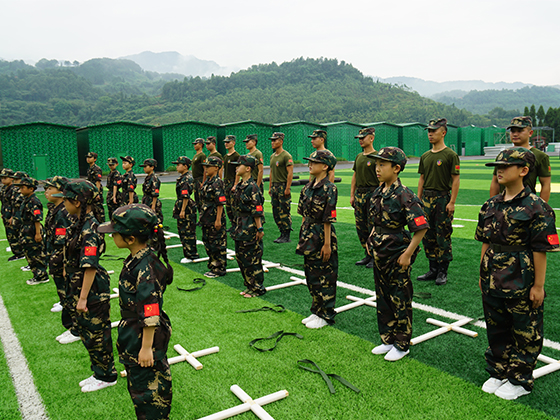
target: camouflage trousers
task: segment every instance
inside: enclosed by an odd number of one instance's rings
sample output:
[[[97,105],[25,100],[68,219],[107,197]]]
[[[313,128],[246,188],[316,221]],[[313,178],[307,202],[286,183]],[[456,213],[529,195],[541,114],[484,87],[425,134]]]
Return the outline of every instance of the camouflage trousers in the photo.
[[[336,288],[338,273],[338,256],[336,252],[333,252],[329,260],[325,262],[320,259],[308,256],[304,256],[304,268],[308,289],[312,298],[311,312],[319,317],[325,319],[330,325],[334,324],[334,319],[336,312],[334,311],[336,298]]]
[[[362,247],[366,250],[366,243],[373,227],[373,218],[369,216],[370,206],[370,200],[373,194],[374,188],[369,191],[365,192],[355,191],[354,211],[357,234]]]
[[[200,212],[202,204],[200,197],[200,191],[202,183],[202,178],[194,178],[194,198],[196,205],[197,208],[200,214]]]
[[[163,360],[154,361],[154,365],[150,367],[133,366],[125,365],[127,376],[127,384],[128,390],[133,402],[137,419],[169,419],[172,399],[172,379],[167,357]]]
[[[424,193],[422,199],[427,220],[430,226],[422,240],[426,256],[430,260],[437,262],[439,264],[443,262],[448,262],[453,261],[451,237],[453,231],[452,224],[452,217],[449,217],[446,207],[450,199],[450,192],[446,193],[442,192],[442,195],[430,196]]]
[[[6,237],[10,246],[12,253],[17,256],[24,256],[23,248],[19,242],[19,232],[21,227],[20,224],[12,225],[9,224],[9,220],[3,219],[4,225],[5,227]]]
[[[409,347],[412,334],[412,309],[413,287],[412,282],[410,277],[413,260],[407,269],[403,269],[397,262],[400,253],[388,261],[382,261],[375,258],[374,263],[374,274],[376,298],[376,304],[378,328],[383,344],[392,344],[401,351],[407,351]]]
[[[91,368],[96,379],[108,382],[116,381],[117,377],[117,373],[115,369],[113,351],[111,332],[110,311],[110,302],[108,300],[92,304],[88,304],[88,312],[82,313],[76,312],[77,329],[84,345],[89,353],[91,364]],[[78,298],[76,295],[73,300],[75,310]]]
[[[20,243],[22,246],[23,251],[35,279],[40,280],[48,279],[47,268],[45,264],[47,260],[44,244],[44,238],[40,243],[35,242],[34,237],[20,237]]]
[[[129,193],[128,191],[124,191],[122,192],[121,193],[120,206],[128,205],[129,203]],[[133,203],[139,203],[138,195],[137,195],[135,191],[133,193]]]
[[[284,192],[286,187],[286,183],[281,183],[271,183],[270,190],[271,204],[274,220],[280,231],[289,233],[292,229],[291,208],[291,196],[285,197]]]
[[[227,264],[226,253],[227,240],[225,227],[223,226],[218,230],[215,229],[214,225],[202,225],[202,240],[209,258],[208,265],[208,269],[213,272],[221,274],[225,272]]]
[[[105,220],[105,211],[104,209],[102,195],[99,200],[94,202],[92,208],[92,209],[94,216],[100,224],[104,222]]]
[[[225,208],[227,216],[229,220],[232,231],[235,229],[235,221],[236,217],[234,213],[234,207],[233,205],[235,196],[231,190],[234,185],[234,180],[224,181],[224,187],[226,199],[226,203]]]
[[[119,200],[119,193],[117,193],[117,204],[113,203],[113,198],[112,194],[108,194],[107,197],[107,205],[109,217],[110,221],[111,217],[115,210],[121,206]]]
[[[500,379],[508,379],[513,385],[521,385],[528,390],[532,390],[534,383],[532,374],[543,345],[543,312],[544,304],[537,308],[533,308],[529,298],[509,299],[499,298],[483,293],[482,298],[489,345],[485,353],[487,365],[486,370],[492,377]]]
[[[192,259],[200,258],[199,257],[196,244],[196,212],[190,215],[186,215],[186,218],[183,219],[177,218],[177,226],[183,250],[183,254],[185,258]]]
[[[240,268],[244,281],[244,286],[252,293],[256,295],[262,295],[266,293],[266,291],[263,285],[264,281],[264,273],[262,265],[263,245],[263,241],[253,241],[249,242],[236,240],[235,245],[236,259]]]
[[[60,303],[63,308],[61,314],[61,318],[62,324],[66,329],[70,329],[75,325],[76,321],[72,317],[72,315],[65,304],[66,298],[66,283],[65,278],[63,274],[63,267],[49,264],[49,273],[53,280],[55,284]]]

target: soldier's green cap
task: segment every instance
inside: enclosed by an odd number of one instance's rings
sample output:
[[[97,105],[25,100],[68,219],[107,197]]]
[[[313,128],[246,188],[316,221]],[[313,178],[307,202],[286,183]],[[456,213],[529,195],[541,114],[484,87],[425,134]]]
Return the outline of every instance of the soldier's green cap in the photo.
[[[210,136],[206,138],[205,144],[213,143],[216,143],[216,137],[214,136]]]
[[[274,132],[272,136],[268,139],[271,140],[281,139],[284,140],[285,136],[285,134],[281,132]]]
[[[52,178],[47,179],[44,183],[46,187],[53,187],[59,190],[59,191],[63,191],[66,185],[67,185],[69,181],[66,177],[59,176],[55,176]]]
[[[234,135],[227,135],[224,140],[224,142],[236,141],[236,136]]]
[[[331,171],[336,165],[337,161],[336,157],[328,150],[319,150],[312,153],[310,157],[303,157],[303,159],[312,162],[326,164]]]
[[[30,177],[23,177],[16,183],[13,184],[16,186],[24,186],[31,187],[35,189],[36,189],[38,185],[38,181]]]
[[[125,156],[120,156],[120,159],[123,161],[129,162],[133,167],[135,164],[135,159],[131,156],[127,155]]]
[[[86,155],[87,158],[93,158],[97,159],[98,158],[98,154],[94,152],[88,152]]]
[[[118,165],[118,159],[115,157],[109,157],[107,160],[107,164],[110,165]]]
[[[431,119],[428,124],[428,126],[424,129],[437,129],[441,127],[443,127],[447,128],[447,120],[444,118],[440,118],[438,119]]]
[[[514,165],[523,166],[528,166],[530,169],[535,163],[535,157],[533,153],[529,150],[525,148],[519,147],[514,147],[501,151],[496,158],[495,162],[485,163],[486,166]]]
[[[314,130],[312,134],[307,137],[311,138],[315,138],[320,137],[326,140],[327,138],[327,132],[324,130]]]
[[[0,173],[0,177],[12,177],[14,175],[14,171],[11,169],[7,168],[3,168],[1,172]]]
[[[252,140],[256,142],[258,141],[258,137],[257,134],[249,134],[251,135],[247,135],[247,137],[242,141],[245,142],[245,143]]]
[[[139,165],[140,167],[144,167],[148,166],[155,167],[157,166],[157,162],[155,159],[151,158],[144,160],[143,164]]]
[[[509,126],[507,128],[508,130],[512,128],[523,128],[528,127],[532,128],[532,118],[528,116],[519,116],[512,119]]]
[[[245,155],[240,156],[238,160],[234,162],[230,162],[230,164],[235,165],[244,165],[249,167],[254,168],[258,163],[257,159],[253,156],[249,154]]]
[[[364,138],[369,135],[371,134],[375,134],[375,127],[368,127],[370,128],[366,128],[359,130],[359,134],[354,137],[356,138]]]
[[[86,180],[78,179],[69,181],[65,187],[62,193],[53,194],[52,197],[61,197],[74,200],[83,201],[87,204],[92,204],[99,194],[97,187],[93,184]]]
[[[392,162],[399,165],[401,167],[401,171],[403,170],[407,162],[407,157],[403,150],[397,147],[384,147],[379,150],[376,154],[369,154],[365,156],[374,159],[378,159]]]
[[[202,165],[207,166],[213,166],[221,168],[222,166],[222,161],[219,157],[215,156],[209,156],[202,164]]]
[[[98,233],[110,233],[117,232],[123,235],[144,235],[149,234],[155,230],[162,227],[158,226],[158,218],[151,208],[144,204],[136,203],[120,207],[111,215],[111,222],[106,222],[99,225],[97,229]]]
[[[205,142],[203,138],[196,138],[198,139],[194,139],[196,140],[192,142],[193,146],[195,144],[204,144],[204,142]]]
[[[176,161],[172,162],[172,164],[176,165],[181,164],[185,165],[189,167],[190,167],[192,162],[191,159],[186,156],[179,156]]]

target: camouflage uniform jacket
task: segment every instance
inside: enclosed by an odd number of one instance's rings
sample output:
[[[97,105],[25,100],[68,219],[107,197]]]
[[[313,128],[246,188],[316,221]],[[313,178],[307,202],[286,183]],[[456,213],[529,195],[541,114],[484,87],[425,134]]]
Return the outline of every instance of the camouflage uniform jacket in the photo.
[[[117,344],[120,362],[126,365],[137,365],[139,352],[142,346],[143,327],[156,327],[152,348],[155,362],[165,358],[171,331],[171,326],[169,318],[163,310],[163,294],[167,285],[166,274],[166,268],[148,246],[133,255],[129,255],[124,262],[124,266],[119,278],[119,300],[122,317],[119,327],[118,343]]]
[[[1,214],[2,218],[7,220],[11,218],[13,214],[13,202],[15,198],[16,194],[21,195],[17,189],[14,185],[7,186],[3,184],[2,189],[1,201],[2,205]]]
[[[176,195],[177,199],[174,206],[173,211],[173,218],[178,219],[182,208],[183,199],[187,199],[188,203],[185,209],[185,215],[196,213],[196,204],[190,195],[194,192],[194,180],[190,172],[186,172],[179,177],[176,181]]]
[[[59,204],[55,206],[52,202],[47,204],[48,210],[45,220],[45,229],[46,251],[48,256],[49,254],[52,263],[54,258],[56,263],[61,264],[63,259],[63,251],[66,240],[66,233],[71,224],[71,217],[65,207],[63,201]]]
[[[119,191],[118,191],[121,186],[122,182],[122,175],[116,170],[112,171],[110,171],[107,177],[107,190],[108,188],[107,197],[107,201],[112,200],[113,196],[113,187],[117,185],[117,196],[118,198]]]
[[[300,231],[300,238],[296,249],[296,253],[301,255],[310,256],[318,259],[325,241],[324,234],[324,223],[336,223],[336,218],[337,188],[326,177],[314,186],[314,180],[306,184],[300,192],[299,202],[297,212],[305,218]],[[331,226],[331,249],[333,253],[337,251],[337,238],[334,226]]]
[[[493,245],[523,247],[523,250],[503,250],[499,252],[490,246],[483,257],[480,268],[482,291],[493,296],[505,298],[514,298],[527,297],[534,282],[534,269],[533,252],[559,251],[558,235],[555,226],[555,213],[547,203],[531,192],[527,185],[526,188],[510,201],[504,201],[504,193],[498,194],[487,201],[480,210],[478,223],[475,235],[476,240]]]
[[[231,237],[237,241],[254,241],[257,233],[257,227],[254,221],[254,217],[261,217],[262,221],[264,199],[261,191],[252,176],[246,181],[241,181],[237,184],[233,201],[236,218],[235,230]]]
[[[223,182],[217,175],[209,179],[208,179],[201,185],[200,196],[202,204],[201,206],[199,222],[200,225],[212,225],[215,223],[217,215],[217,210],[218,206],[225,205],[226,201]],[[222,225],[225,226],[225,211],[222,211]]]
[[[96,268],[96,275],[87,299],[88,304],[100,302],[110,299],[110,278],[106,271],[99,263],[100,254],[104,243],[101,235],[97,231],[98,223],[92,213],[88,213],[85,217],[83,226],[81,232],[77,232],[80,222],[76,221],[67,231],[67,239],[64,250],[64,265],[67,278],[67,299],[75,299],[79,298],[82,286],[85,269],[90,268]]]
[[[152,205],[152,201],[154,197],[159,197],[160,181],[158,177],[153,173],[146,177],[142,186],[143,196],[142,203],[150,206]]]
[[[103,187],[101,183],[102,178],[102,171],[100,167],[98,165],[94,164],[94,165],[88,167],[86,175],[86,179],[92,183],[93,185],[97,186],[97,182],[99,182],[100,184],[99,192],[101,195],[103,188]]]
[[[414,232],[430,228],[426,219],[421,200],[407,187],[403,185],[398,177],[395,182],[383,193],[384,182],[375,190],[371,198],[369,216],[373,221],[375,231],[371,239],[377,259],[388,259],[395,256],[399,256],[408,246],[411,241],[411,236],[410,232]],[[419,252],[416,248],[414,255]],[[408,231],[403,227],[408,226]]]
[[[43,219],[43,206],[41,202],[34,193],[29,196],[25,197],[21,205],[20,211],[22,224],[20,232],[20,243],[24,244],[35,243],[34,236],[36,235],[35,222],[41,222]]]
[[[123,201],[122,205],[129,204],[129,192],[134,192],[137,185],[137,179],[134,173],[131,170],[126,172],[122,176],[122,181],[121,185],[122,189]]]

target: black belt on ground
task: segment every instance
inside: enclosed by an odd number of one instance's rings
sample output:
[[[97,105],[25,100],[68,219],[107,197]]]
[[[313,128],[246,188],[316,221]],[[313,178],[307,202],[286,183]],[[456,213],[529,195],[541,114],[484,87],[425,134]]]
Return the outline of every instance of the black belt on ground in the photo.
[[[404,229],[403,227],[395,229],[392,229],[380,226],[375,226],[375,232],[378,234],[394,234],[401,233],[405,230]]]
[[[504,252],[520,252],[525,251],[529,249],[527,246],[519,245],[514,245],[512,246],[508,245],[490,244],[490,248],[495,252],[499,253]]]
[[[373,192],[378,187],[357,187],[356,190],[356,192],[361,193]]]
[[[450,193],[450,191],[446,191],[434,190],[429,189],[427,190],[423,190],[423,196],[428,197],[433,197],[442,196],[446,195]]]
[[[270,185],[286,185],[287,182],[270,182]]]
[[[138,314],[136,312],[127,310],[121,310],[121,317],[122,319],[133,318],[137,318],[138,316]]]

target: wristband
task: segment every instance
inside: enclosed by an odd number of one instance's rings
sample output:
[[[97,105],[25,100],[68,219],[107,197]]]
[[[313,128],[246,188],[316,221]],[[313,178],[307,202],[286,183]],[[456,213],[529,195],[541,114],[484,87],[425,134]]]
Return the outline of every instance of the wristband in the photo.
[[[257,227],[257,232],[264,232],[264,228],[262,227],[258,228]]]

